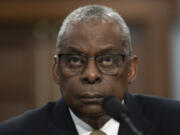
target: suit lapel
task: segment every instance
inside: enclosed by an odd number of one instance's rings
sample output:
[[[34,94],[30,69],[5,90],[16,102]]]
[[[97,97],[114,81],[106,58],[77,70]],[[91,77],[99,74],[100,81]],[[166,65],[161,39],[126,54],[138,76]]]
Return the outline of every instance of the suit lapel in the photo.
[[[154,133],[155,127],[153,127],[151,123],[147,120],[142,111],[142,109],[139,104],[138,104],[136,99],[133,95],[129,94],[128,93],[125,97],[125,106],[128,108],[130,117],[133,123],[136,127],[138,130],[143,132],[143,135],[153,135]],[[118,135],[134,135],[134,134],[126,123],[121,122],[120,125],[120,127]]]
[[[78,134],[75,127],[74,123],[71,117],[69,112],[68,107],[64,101],[64,99],[61,99],[55,104],[52,115],[53,121],[58,130],[59,133],[65,135],[78,135]]]

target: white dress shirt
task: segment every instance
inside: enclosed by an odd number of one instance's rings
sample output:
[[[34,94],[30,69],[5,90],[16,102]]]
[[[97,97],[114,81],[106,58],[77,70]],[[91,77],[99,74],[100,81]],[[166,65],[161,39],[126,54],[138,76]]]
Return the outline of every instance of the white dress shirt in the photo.
[[[69,107],[70,114],[72,118],[75,125],[76,129],[78,133],[78,135],[88,135],[93,131],[95,130],[88,124],[80,119],[74,114],[70,108]],[[118,135],[118,134],[120,123],[115,120],[111,118],[110,120],[106,122],[100,130],[101,130],[107,134],[108,135]]]

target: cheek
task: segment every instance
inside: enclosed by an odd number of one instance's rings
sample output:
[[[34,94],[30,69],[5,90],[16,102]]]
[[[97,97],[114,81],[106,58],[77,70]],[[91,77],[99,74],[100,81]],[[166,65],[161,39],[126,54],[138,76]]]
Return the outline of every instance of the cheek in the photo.
[[[75,77],[69,77],[68,79],[64,79],[62,82],[62,85],[60,87],[62,95],[69,107],[73,108],[77,107],[77,108],[81,105],[79,101],[76,99],[78,99],[77,96],[78,98],[78,93],[80,93],[79,84],[77,80],[79,80]]]
[[[128,86],[127,75],[125,74],[118,74],[117,76],[113,76],[109,77],[108,76],[104,79],[105,83],[104,82],[104,87],[109,95],[113,95],[121,99],[123,99],[123,98],[125,94],[128,90]]]
[[[121,99],[123,99],[128,87],[127,87],[126,83],[127,84],[123,79],[117,79],[115,80],[114,80],[112,85],[114,86],[113,89],[112,93],[116,96],[120,98]]]
[[[70,77],[66,79],[64,76],[63,81],[61,81],[61,87],[60,85],[61,91],[63,96],[75,96],[78,91],[79,83],[77,81],[78,79],[74,77]]]

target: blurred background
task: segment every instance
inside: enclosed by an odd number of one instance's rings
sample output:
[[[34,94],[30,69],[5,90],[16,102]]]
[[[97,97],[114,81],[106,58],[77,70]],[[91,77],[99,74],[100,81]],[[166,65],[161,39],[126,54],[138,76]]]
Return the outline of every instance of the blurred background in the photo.
[[[106,5],[113,8],[120,13],[130,27],[134,52],[139,57],[137,79],[130,87],[129,91],[134,92],[180,100],[180,18],[180,2],[177,0],[97,0],[15,0],[0,0],[0,122],[19,114],[27,110],[37,108],[50,101],[56,100],[61,96],[59,88],[52,80],[51,71],[53,60],[53,56],[56,52],[55,47],[57,34],[63,20],[72,10],[84,5],[91,4],[99,4]]]

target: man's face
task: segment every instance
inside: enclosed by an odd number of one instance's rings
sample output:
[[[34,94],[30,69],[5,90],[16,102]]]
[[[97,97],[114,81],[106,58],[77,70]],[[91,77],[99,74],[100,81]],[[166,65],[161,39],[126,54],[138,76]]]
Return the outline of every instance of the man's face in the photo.
[[[94,59],[89,59],[87,65],[83,71],[77,74],[73,74],[63,69],[60,63],[57,63],[59,72],[60,82],[60,86],[62,94],[68,106],[72,109],[74,113],[80,117],[98,117],[105,114],[104,113],[101,107],[102,100],[105,95],[113,95],[117,97],[122,100],[128,88],[128,59],[127,56],[123,64],[118,70],[117,74],[110,75],[102,73],[97,67]],[[60,53],[66,54],[79,53],[86,55],[89,57],[93,57],[102,54],[109,54],[116,53],[123,54],[127,55],[127,51],[126,47],[124,43],[124,37],[123,39],[124,34],[120,27],[116,23],[115,21],[111,20],[107,22],[98,22],[97,19],[94,23],[92,19],[92,23],[80,23],[72,24],[70,29],[67,33],[67,39],[66,44],[61,47]]]

